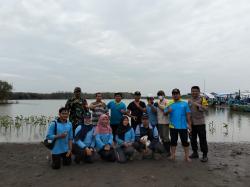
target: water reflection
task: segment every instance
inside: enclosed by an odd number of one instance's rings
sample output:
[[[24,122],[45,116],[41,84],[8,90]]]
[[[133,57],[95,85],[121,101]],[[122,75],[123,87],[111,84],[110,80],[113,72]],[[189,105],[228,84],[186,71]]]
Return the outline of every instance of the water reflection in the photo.
[[[235,142],[246,141],[250,141],[250,136],[249,138],[248,133],[250,129],[250,113],[244,113],[232,111],[230,109],[223,107],[220,108],[209,108],[209,110],[207,114],[206,115],[207,126],[208,132],[208,140],[210,141],[223,142]]]
[[[26,101],[20,102],[16,105],[10,105],[0,106],[0,142],[38,142],[43,140],[46,134],[47,129],[49,121],[51,121],[57,113],[58,108],[64,104],[66,104],[64,100],[52,100],[48,101]],[[207,137],[209,142],[233,142],[250,141],[250,137],[248,132],[250,132],[250,113],[245,113],[232,111],[226,108],[220,107],[222,108],[210,108],[206,114],[206,119]],[[132,100],[124,100],[127,105]],[[94,100],[89,100],[89,103],[93,101]],[[3,116],[6,118],[3,121]]]
[[[46,136],[46,132],[47,126],[35,126],[31,124],[27,124],[29,125],[23,125],[19,128],[15,127],[12,126],[7,128],[3,127],[0,127],[0,142],[39,142]]]
[[[49,116],[50,117],[42,116],[34,116],[24,117],[21,115],[19,116],[14,117],[6,116],[0,116],[0,142],[34,142],[41,141],[45,136],[46,130],[48,126],[48,125],[53,118]]]
[[[216,129],[215,129],[213,121],[212,121],[208,123],[209,132],[212,136],[215,132],[216,134]]]

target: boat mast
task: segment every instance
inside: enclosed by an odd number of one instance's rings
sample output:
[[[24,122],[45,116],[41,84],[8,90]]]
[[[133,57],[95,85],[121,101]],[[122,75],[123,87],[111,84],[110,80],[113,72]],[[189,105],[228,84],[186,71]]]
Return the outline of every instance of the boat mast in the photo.
[[[205,80],[204,78],[203,87],[204,85],[203,91],[205,95],[205,90],[206,92],[205,87]]]

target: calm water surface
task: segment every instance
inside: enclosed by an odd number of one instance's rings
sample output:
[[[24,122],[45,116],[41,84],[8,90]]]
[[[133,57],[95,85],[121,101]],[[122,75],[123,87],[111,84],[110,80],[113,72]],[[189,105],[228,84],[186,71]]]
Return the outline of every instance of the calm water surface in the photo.
[[[208,141],[213,142],[250,142],[250,113],[245,113],[233,112],[228,109],[222,108],[210,108],[206,116],[207,131]],[[66,100],[20,100],[18,104],[0,105],[0,116],[7,115],[13,117],[20,115],[25,117],[34,116],[39,116],[43,115],[49,117],[52,119],[57,115],[59,107],[65,106]],[[43,140],[46,134],[47,126],[44,126],[28,124],[29,125],[22,125],[19,129],[12,126],[8,128],[0,127],[0,142],[38,142]],[[128,105],[132,100],[123,100]],[[95,100],[88,100],[89,104]],[[106,103],[110,100],[105,100]]]

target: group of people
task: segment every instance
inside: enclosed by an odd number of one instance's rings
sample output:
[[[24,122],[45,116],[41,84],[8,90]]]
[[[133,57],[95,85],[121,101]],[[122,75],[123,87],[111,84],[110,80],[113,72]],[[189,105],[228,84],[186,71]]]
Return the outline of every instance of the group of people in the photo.
[[[179,136],[184,150],[184,159],[189,162],[192,159],[199,158],[197,140],[197,136],[199,136],[200,149],[203,154],[201,159],[202,163],[208,160],[207,156],[208,150],[206,135],[206,129],[204,115],[208,105],[206,99],[200,96],[200,88],[194,85],[191,89],[191,97],[187,102],[181,99],[180,89],[172,89],[172,100],[167,100],[164,91],[161,90],[157,92],[157,102],[153,96],[147,96],[147,103],[141,101],[141,94],[138,90],[134,94],[134,100],[127,106],[122,100],[122,93],[114,93],[114,99],[108,103],[102,102],[102,93],[96,93],[96,101],[88,105],[87,100],[81,97],[81,89],[77,86],[74,91],[74,96],[68,100],[65,106],[59,109],[59,117],[50,123],[48,130],[47,139],[55,141],[54,147],[52,149],[52,169],[60,169],[62,160],[63,165],[71,165],[71,156],[74,155],[74,160],[77,164],[81,162],[93,163],[97,159],[98,155],[104,160],[112,162],[117,161],[121,163],[125,163],[129,160],[133,160],[135,156],[141,159],[165,155],[173,160],[176,158],[176,147]],[[189,139],[190,137],[193,153],[189,155]]]

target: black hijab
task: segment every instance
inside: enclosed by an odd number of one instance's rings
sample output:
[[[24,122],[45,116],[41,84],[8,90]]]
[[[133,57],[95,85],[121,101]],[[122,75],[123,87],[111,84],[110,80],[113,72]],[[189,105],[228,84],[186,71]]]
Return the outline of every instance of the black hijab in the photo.
[[[117,132],[118,138],[124,141],[125,137],[125,133],[129,131],[131,128],[130,124],[129,124],[126,126],[123,125],[123,121],[126,119],[130,120],[129,119],[128,116],[123,116],[119,125],[117,129]]]

